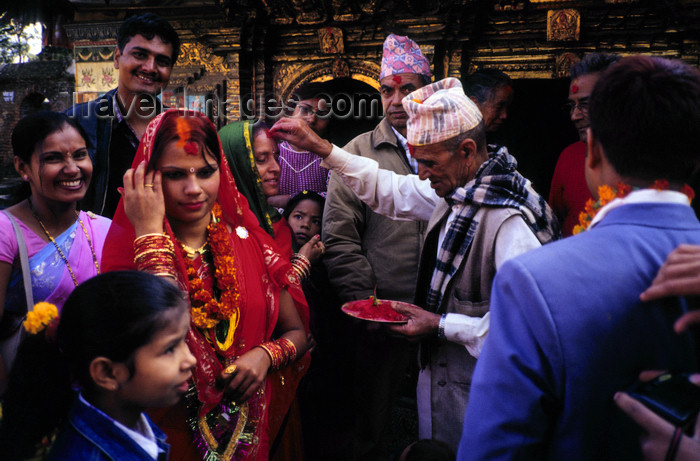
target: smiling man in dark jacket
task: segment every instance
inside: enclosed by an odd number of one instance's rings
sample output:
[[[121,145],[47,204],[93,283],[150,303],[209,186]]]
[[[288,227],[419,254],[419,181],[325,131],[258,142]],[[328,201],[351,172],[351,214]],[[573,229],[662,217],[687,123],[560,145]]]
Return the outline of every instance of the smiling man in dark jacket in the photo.
[[[66,114],[76,119],[84,128],[90,139],[89,152],[94,165],[92,182],[82,207],[110,218],[114,215],[119,199],[117,188],[121,186],[123,173],[130,168],[141,138],[149,122],[162,111],[162,105],[157,96],[167,85],[179,52],[180,45],[177,33],[165,19],[150,13],[129,17],[119,28],[117,47],[114,54],[114,66],[119,72],[118,87],[92,101],[76,105],[67,110]]]

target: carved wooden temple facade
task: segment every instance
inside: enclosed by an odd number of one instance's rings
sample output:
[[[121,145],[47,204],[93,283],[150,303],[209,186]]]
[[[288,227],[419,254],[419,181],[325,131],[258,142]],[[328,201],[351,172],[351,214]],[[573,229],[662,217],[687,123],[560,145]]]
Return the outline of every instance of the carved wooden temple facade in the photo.
[[[343,78],[353,84],[352,92],[377,90],[383,39],[390,33],[410,36],[419,44],[431,62],[436,80],[445,76],[459,77],[480,68],[499,68],[515,79],[516,96],[510,119],[530,113],[533,105],[556,111],[566,97],[566,76],[571,65],[587,52],[646,53],[681,59],[695,66],[700,65],[700,0],[270,0],[57,0],[43,21],[56,30],[53,36],[49,30],[47,44],[67,46],[73,52],[76,97],[48,98],[59,111],[76,100],[85,100],[116,86],[117,75],[112,63],[118,25],[128,16],[149,10],[167,18],[177,30],[182,42],[182,53],[174,69],[165,98],[166,103],[201,109],[208,104],[219,124],[244,116],[260,116],[267,106],[268,113],[302,83]],[[528,127],[520,129],[522,157],[536,165],[545,157],[548,170],[562,147],[576,136],[561,112],[538,121],[527,116]],[[18,94],[13,103],[19,105],[22,94]],[[0,69],[0,90],[5,90]]]
[[[650,53],[682,59],[694,65],[700,64],[700,1],[591,0],[587,1],[515,0],[200,0],[141,1],[135,0],[71,0],[72,16],[64,27],[73,46],[76,60],[76,89],[87,96],[114,86],[116,82],[111,63],[117,27],[126,16],[142,11],[153,11],[169,19],[177,30],[183,43],[181,56],[175,68],[169,88],[174,98],[182,92],[189,100],[184,102],[196,107],[209,98],[228,103],[223,108],[228,119],[241,117],[240,101],[285,100],[294,88],[309,81],[348,77],[377,89],[382,43],[388,33],[408,35],[418,42],[431,61],[436,78],[463,75],[478,68],[493,67],[501,69],[514,78],[550,79],[567,76],[570,65],[586,52],[598,50],[622,53]]]

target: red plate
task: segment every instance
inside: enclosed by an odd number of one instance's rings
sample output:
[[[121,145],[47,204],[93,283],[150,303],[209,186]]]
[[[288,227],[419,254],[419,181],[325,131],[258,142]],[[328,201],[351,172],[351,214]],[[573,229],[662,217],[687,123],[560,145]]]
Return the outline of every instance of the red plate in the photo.
[[[381,300],[371,297],[368,299],[349,302],[344,304],[341,308],[342,311],[349,315],[360,319],[374,322],[389,323],[406,323],[408,318],[392,308],[400,305],[414,307],[418,307],[411,304],[397,301],[385,300]]]

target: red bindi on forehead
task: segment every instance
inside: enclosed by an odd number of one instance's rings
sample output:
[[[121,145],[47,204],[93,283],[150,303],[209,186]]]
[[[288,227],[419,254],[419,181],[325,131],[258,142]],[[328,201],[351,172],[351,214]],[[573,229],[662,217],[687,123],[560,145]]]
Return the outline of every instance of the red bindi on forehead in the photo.
[[[573,94],[577,94],[579,90],[579,86],[575,83],[574,82],[571,86],[571,93]]]
[[[398,85],[399,85],[402,83],[402,79],[400,75],[395,74],[395,75],[392,76],[392,80]]]

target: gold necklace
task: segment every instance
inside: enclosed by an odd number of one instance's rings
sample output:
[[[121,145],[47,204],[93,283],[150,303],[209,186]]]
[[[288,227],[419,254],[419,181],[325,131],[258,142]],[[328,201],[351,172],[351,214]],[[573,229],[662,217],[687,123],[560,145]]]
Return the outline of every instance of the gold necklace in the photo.
[[[178,242],[188,258],[193,260],[196,256],[197,253],[203,256],[207,253],[208,249],[207,250],[208,240],[207,240],[200,247],[196,249],[178,241]]]
[[[73,282],[76,287],[78,286],[78,282],[73,270],[69,263],[69,262],[62,250],[36,213],[32,205],[31,200],[28,200],[29,207],[32,214],[42,228],[47,237],[55,247],[60,256],[67,268],[71,276]],[[76,211],[76,217],[86,236],[93,258],[94,263],[98,274],[100,273],[98,260],[91,240],[77,210]]]

